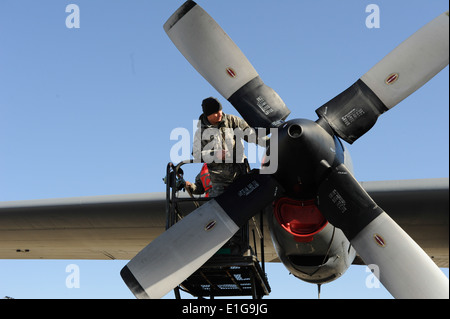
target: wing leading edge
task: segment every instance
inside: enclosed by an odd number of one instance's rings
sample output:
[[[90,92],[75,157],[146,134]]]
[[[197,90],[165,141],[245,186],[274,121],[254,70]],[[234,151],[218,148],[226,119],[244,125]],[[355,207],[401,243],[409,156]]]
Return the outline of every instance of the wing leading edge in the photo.
[[[98,196],[54,199],[0,202],[0,259],[120,259],[127,260],[132,258],[151,241],[161,234],[165,229],[166,220],[165,213],[165,193],[145,193],[141,194]],[[412,180],[361,182],[363,186],[369,194],[433,259],[439,267],[448,267],[449,244],[448,227],[449,205],[449,178]],[[265,246],[265,260],[271,262],[279,261],[270,239],[269,230],[263,229],[266,235]],[[187,202],[182,208],[184,214],[195,208]]]
[[[0,258],[5,259],[130,259],[151,240],[155,238],[165,230],[165,193],[154,193],[152,194],[139,194],[100,196],[5,202],[0,203]]]
[[[449,267],[449,178],[440,178],[438,179],[426,179],[410,180],[363,182],[361,184],[379,206],[389,214],[425,251],[435,262],[440,267]]]

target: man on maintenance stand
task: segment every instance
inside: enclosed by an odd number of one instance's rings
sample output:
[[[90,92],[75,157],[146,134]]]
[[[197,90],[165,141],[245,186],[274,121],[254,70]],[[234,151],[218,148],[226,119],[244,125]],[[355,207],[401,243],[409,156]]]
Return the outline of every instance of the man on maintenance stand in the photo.
[[[255,143],[258,141],[255,130],[248,125],[245,121],[237,116],[223,113],[221,104],[216,98],[210,97],[202,100],[202,107],[203,113],[200,115],[197,130],[194,137],[193,155],[195,160],[207,163],[208,170],[210,174],[212,188],[208,196],[214,197],[219,195],[238,177],[243,174],[247,173],[247,166],[244,153],[243,140]],[[261,140],[264,144],[265,147],[265,141]]]

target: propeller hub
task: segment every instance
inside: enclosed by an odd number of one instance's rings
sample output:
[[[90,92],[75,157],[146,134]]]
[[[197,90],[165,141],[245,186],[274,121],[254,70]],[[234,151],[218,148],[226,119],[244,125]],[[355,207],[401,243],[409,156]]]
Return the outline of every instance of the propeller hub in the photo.
[[[343,151],[341,144],[336,138],[328,133],[324,128],[313,121],[304,119],[295,119],[287,122],[280,126],[278,132],[278,168],[275,174],[276,179],[281,183],[291,197],[300,199],[307,198],[314,198],[319,181],[321,169],[320,161],[325,160],[330,163],[334,163],[337,157],[337,153],[342,155]]]

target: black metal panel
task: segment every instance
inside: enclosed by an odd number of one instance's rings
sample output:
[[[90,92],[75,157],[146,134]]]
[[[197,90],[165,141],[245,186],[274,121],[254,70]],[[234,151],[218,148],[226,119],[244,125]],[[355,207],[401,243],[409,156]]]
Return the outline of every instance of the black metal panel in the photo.
[[[232,256],[228,255],[224,256],[216,255],[206,263],[185,281],[182,283],[182,287],[189,293],[197,297],[222,296],[248,296],[261,297],[270,293],[270,287],[266,278],[258,262],[254,256]]]
[[[351,144],[373,127],[379,116],[388,110],[384,104],[366,84],[361,80],[359,80],[343,92],[316,110],[319,117],[324,118],[337,135],[347,142]]]
[[[264,83],[258,75],[257,77],[250,81],[235,92],[228,100],[236,109],[250,126],[255,127],[262,127],[267,128],[274,127],[278,127],[281,122],[290,114],[290,111],[277,93],[271,88],[264,84]]]

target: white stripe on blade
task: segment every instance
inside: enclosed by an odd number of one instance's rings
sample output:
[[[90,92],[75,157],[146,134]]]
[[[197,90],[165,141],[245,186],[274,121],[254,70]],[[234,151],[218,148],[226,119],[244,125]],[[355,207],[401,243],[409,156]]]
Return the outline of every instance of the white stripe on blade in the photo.
[[[147,295],[152,299],[161,298],[187,278],[200,267],[240,229],[214,199],[206,203],[170,228],[148,245],[127,264],[128,268]]]
[[[181,13],[177,11],[165,24],[164,28],[170,38],[178,49],[199,73],[226,99],[227,99],[240,88],[248,82],[258,76],[257,72],[239,48],[209,14],[204,11],[200,6],[196,5],[180,18]],[[176,23],[172,24],[174,19],[178,19]]]
[[[355,249],[367,265],[376,265],[380,272],[374,274],[379,276],[379,280],[385,287],[395,298],[408,299],[422,299],[449,298],[449,280],[414,240],[391,218],[386,213],[382,213],[362,230],[351,242]]]
[[[360,78],[380,99],[389,110],[418,89],[444,68],[449,62],[449,17],[448,12],[442,14],[420,29],[391,52],[364,75]]]

